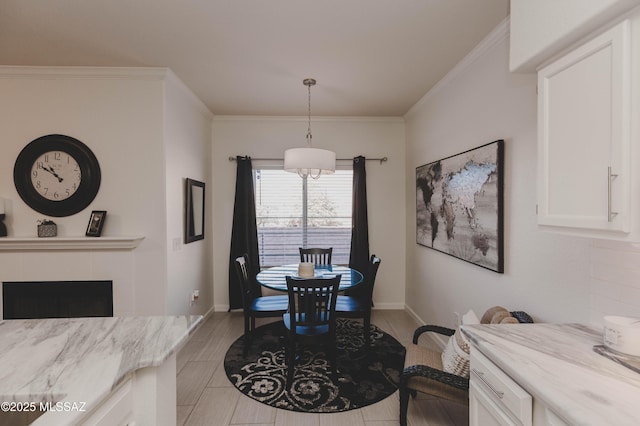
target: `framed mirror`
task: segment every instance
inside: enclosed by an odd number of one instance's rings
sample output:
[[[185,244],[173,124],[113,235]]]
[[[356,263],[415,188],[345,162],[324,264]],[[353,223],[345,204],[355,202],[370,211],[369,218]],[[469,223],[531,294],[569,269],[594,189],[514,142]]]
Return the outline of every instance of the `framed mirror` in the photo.
[[[204,239],[205,211],[205,183],[188,178],[186,178],[185,203],[185,244]]]

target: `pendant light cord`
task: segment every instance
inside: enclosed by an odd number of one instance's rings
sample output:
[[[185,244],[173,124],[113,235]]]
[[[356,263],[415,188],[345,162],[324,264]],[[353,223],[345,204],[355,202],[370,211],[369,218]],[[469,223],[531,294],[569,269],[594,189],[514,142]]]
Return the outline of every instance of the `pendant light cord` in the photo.
[[[309,145],[309,147],[312,147],[312,143],[311,122],[311,86],[315,85],[316,81],[313,79],[306,79],[302,82],[308,87],[308,132],[306,136],[307,141]]]

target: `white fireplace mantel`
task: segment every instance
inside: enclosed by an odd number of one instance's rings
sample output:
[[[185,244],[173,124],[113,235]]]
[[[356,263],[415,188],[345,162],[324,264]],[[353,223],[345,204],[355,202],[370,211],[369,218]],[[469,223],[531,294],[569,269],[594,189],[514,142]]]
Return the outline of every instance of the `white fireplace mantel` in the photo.
[[[34,251],[57,250],[130,250],[136,248],[144,238],[144,236],[115,236],[89,237],[80,236],[76,237],[4,237],[0,238],[0,251]]]

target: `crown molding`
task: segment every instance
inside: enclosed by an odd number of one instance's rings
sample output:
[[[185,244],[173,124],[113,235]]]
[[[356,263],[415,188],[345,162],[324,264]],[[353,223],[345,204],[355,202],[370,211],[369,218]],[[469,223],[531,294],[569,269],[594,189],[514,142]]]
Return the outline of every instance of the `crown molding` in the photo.
[[[171,69],[164,67],[93,67],[79,66],[75,67],[63,66],[0,66],[0,78],[13,79],[55,79],[62,80],[66,79],[83,80],[107,80],[111,79],[124,80],[157,81],[172,84],[190,97],[204,116],[211,119],[214,115],[202,101]]]
[[[167,68],[153,67],[116,67],[56,66],[13,66],[2,65],[0,68],[0,78],[11,78],[36,79],[45,77],[48,78],[71,79],[119,79],[164,80],[171,71]]]
[[[464,73],[480,58],[495,47],[499,43],[508,38],[509,32],[510,19],[508,16],[499,24],[470,52],[457,64],[417,102],[403,117],[409,118],[418,110],[432,97],[445,87]]]
[[[223,122],[227,121],[231,122],[238,121],[270,121],[275,122],[294,121],[296,122],[301,121],[308,122],[308,116],[268,116],[246,115],[215,115],[213,119],[214,122]],[[378,117],[354,116],[327,116],[313,117],[312,115],[312,122],[381,122],[404,123],[404,117],[394,117],[390,116]]]

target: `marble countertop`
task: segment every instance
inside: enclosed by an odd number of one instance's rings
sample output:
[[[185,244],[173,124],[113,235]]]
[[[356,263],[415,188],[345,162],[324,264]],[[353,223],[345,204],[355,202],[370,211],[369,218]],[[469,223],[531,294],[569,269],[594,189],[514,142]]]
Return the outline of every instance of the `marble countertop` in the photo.
[[[630,425],[640,424],[640,374],[633,371],[593,351],[593,346],[603,344],[603,329],[579,324],[505,324],[501,325],[467,325],[462,327],[463,331],[471,340],[473,345],[518,383],[536,399],[540,400],[567,423],[579,425]]]
[[[70,423],[88,413],[133,372],[144,367],[159,366],[181,346],[202,320],[201,316],[159,316],[155,317],[121,317],[19,320],[0,320],[0,403],[13,402],[30,403],[71,401],[85,404],[86,411],[59,417],[65,423]],[[40,417],[36,423],[44,421],[46,417],[61,414],[50,412]]]

